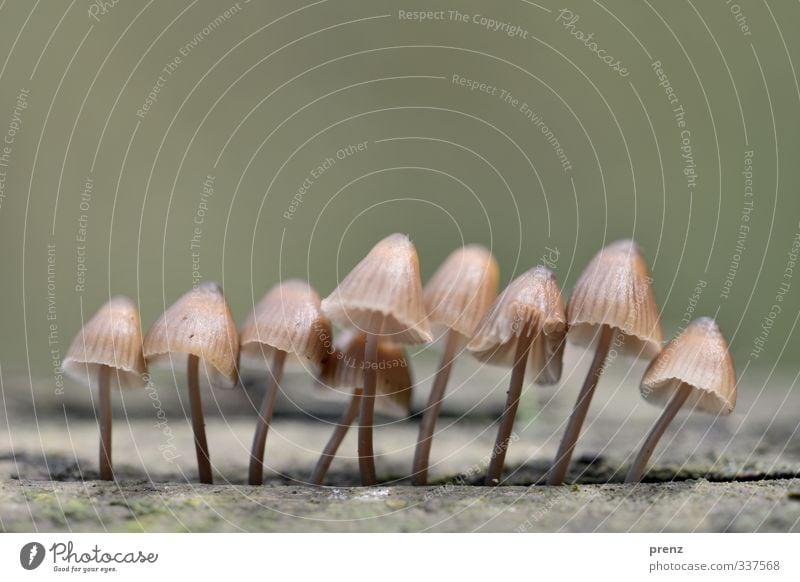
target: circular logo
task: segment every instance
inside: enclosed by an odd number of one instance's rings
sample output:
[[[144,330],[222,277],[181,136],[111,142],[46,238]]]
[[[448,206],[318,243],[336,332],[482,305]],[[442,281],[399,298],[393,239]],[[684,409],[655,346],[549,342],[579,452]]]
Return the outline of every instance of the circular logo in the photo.
[[[43,545],[37,542],[30,542],[23,546],[20,552],[20,562],[23,568],[27,570],[33,570],[40,566],[45,557],[45,549]]]

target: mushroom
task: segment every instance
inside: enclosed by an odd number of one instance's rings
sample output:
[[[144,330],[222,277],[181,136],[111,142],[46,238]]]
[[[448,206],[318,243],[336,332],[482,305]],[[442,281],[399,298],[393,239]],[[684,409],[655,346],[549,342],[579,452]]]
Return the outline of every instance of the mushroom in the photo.
[[[543,266],[537,266],[527,271],[512,281],[495,301],[481,322],[467,347],[477,358],[488,363],[513,366],[504,412],[501,417],[495,445],[492,452],[486,483],[490,485],[499,483],[521,393],[526,367],[530,366],[535,382],[539,384],[554,384],[560,379],[567,327],[563,299],[557,282],[552,272]]]
[[[364,358],[366,335],[353,330],[347,330],[338,336],[334,345],[334,351],[322,367],[320,382],[331,388],[349,388],[353,389],[349,405],[335,425],[334,431],[325,447],[309,480],[313,485],[321,485],[337,451],[358,413],[364,382],[365,363]],[[379,413],[395,418],[403,418],[409,416],[413,383],[404,348],[399,344],[383,340],[378,345],[377,384],[376,388],[375,407]]]
[[[590,346],[596,342],[595,355],[571,415],[547,480],[548,485],[558,485],[563,482],[595,389],[609,356],[612,361],[619,353],[649,360],[656,356],[661,349],[662,331],[647,264],[638,246],[631,240],[621,240],[609,245],[598,252],[584,270],[576,284],[566,307],[570,340],[580,345]]]
[[[200,483],[213,483],[199,387],[199,364],[202,359],[204,372],[212,385],[231,388],[235,386],[238,380],[239,338],[233,318],[220,286],[213,282],[206,282],[191,290],[178,299],[150,328],[144,339],[144,356],[150,363],[168,357],[172,365],[174,354],[187,354],[187,380],[192,418],[192,423]]]
[[[354,328],[366,334],[364,386],[360,408],[358,450],[362,485],[373,485],[377,483],[373,449],[373,430],[377,375],[377,352],[379,338],[383,337],[397,343],[410,344],[427,343],[432,340],[424,310],[417,252],[408,237],[402,234],[393,234],[378,242],[363,260],[355,266],[332,293],[322,301],[322,310],[333,321],[345,328]]]
[[[626,477],[625,483],[639,482],[642,478],[647,464],[665,430],[681,408],[686,407],[717,415],[728,415],[733,411],[736,401],[736,375],[727,344],[715,320],[706,316],[693,321],[682,333],[672,340],[650,364],[640,386],[640,392],[647,401],[656,404],[666,405],[660,417],[647,436]]]
[[[242,327],[240,339],[243,364],[250,362],[263,363],[271,359],[266,388],[261,404],[252,446],[249,469],[249,485],[261,485],[263,478],[263,462],[266,439],[286,358],[290,354],[308,361],[314,368],[318,368],[327,354],[325,343],[331,340],[331,328],[329,320],[320,311],[320,299],[315,290],[302,280],[292,279],[275,286],[267,292],[250,314]]]
[[[453,252],[438,269],[424,289],[423,298],[430,321],[446,327],[444,349],[420,426],[413,464],[412,481],[413,485],[426,485],[428,468],[434,430],[440,411],[456,350],[465,338],[471,337],[481,319],[496,296],[499,276],[499,269],[496,261],[490,252],[481,245],[467,245]]]
[[[100,480],[113,480],[112,461],[112,417],[110,387],[112,383],[120,387],[143,387],[146,383],[147,370],[142,351],[142,336],[140,318],[135,304],[128,297],[116,296],[109,300],[82,328],[73,341],[62,364],[63,369],[68,375],[92,388],[96,386],[99,396],[100,435],[99,459]]]

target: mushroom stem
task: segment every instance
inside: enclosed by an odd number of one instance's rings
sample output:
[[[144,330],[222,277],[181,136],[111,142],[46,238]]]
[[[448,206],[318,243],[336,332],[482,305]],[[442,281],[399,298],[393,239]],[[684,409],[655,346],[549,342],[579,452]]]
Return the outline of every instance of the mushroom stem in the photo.
[[[412,469],[412,485],[423,486],[427,484],[429,460],[435,426],[440,413],[442,403],[452,367],[456,349],[458,345],[459,334],[452,329],[448,331],[445,346],[429,397],[428,402],[421,421]]]
[[[330,465],[350,427],[358,415],[362,392],[361,388],[356,388],[351,397],[348,407],[344,412],[335,426],[334,431],[324,449],[310,478],[310,483],[314,485],[322,485]]]
[[[113,480],[112,463],[111,459],[112,435],[112,414],[110,388],[110,382],[111,368],[106,365],[100,365],[98,375],[99,406],[100,412],[100,436],[99,459],[100,480]]]
[[[525,373],[528,361],[528,357],[534,337],[526,327],[518,339],[516,353],[507,395],[507,399],[498,430],[496,441],[492,453],[485,485],[495,485],[499,483],[509,442],[511,437],[514,422],[521,395]]]
[[[692,392],[692,387],[683,382],[675,393],[655,424],[652,428],[629,470],[624,483],[635,483],[641,481],[644,474],[646,466],[664,432]]]
[[[374,411],[377,383],[377,370],[379,333],[367,333],[366,340],[364,362],[365,362],[363,395],[361,399],[358,438],[358,445],[359,465],[362,485],[369,486],[377,484],[373,446]]]
[[[559,485],[563,483],[572,455],[596,387],[603,370],[606,359],[614,333],[614,328],[604,325],[602,329],[592,364],[580,392],[561,442],[547,481],[547,485]]]
[[[287,352],[280,350],[276,350],[274,355],[267,385],[262,401],[253,441],[249,467],[249,485],[261,485],[263,481],[263,461],[268,430],[272,419],[276,399]]]
[[[192,418],[192,424],[198,467],[199,479],[201,483],[212,484],[213,480],[205,429],[199,385],[199,357],[189,353],[187,367],[187,380]]]

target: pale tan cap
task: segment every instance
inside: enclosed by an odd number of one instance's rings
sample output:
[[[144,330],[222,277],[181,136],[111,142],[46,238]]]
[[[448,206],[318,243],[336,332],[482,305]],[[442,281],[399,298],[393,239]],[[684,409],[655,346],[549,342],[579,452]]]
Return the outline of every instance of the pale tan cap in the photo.
[[[142,337],[140,317],[136,305],[126,296],[115,296],[100,308],[97,312],[82,328],[73,341],[62,363],[62,368],[70,377],[90,386],[96,386],[100,366],[112,367],[111,383],[123,387],[141,387],[145,385],[147,370],[142,350]]]
[[[381,318],[380,334],[390,341],[410,344],[430,342],[432,338],[427,322],[423,304],[418,255],[412,242],[404,234],[393,234],[378,242],[365,258],[346,276],[332,293],[322,301],[322,310],[333,321],[345,328],[354,328],[363,332],[378,333],[378,329],[369,329],[375,315]]]
[[[726,341],[713,318],[704,317],[695,320],[680,334],[670,342],[650,364],[640,386],[641,395],[650,403],[665,405],[682,385],[689,385],[693,389],[684,406],[719,415],[729,415],[736,405],[736,374]]]
[[[482,245],[467,245],[451,253],[425,286],[423,293],[424,303],[431,321],[445,326],[467,337],[471,337],[480,321],[496,298],[499,279],[499,268],[493,255]]]
[[[164,312],[148,331],[144,340],[144,354],[148,361],[158,360],[170,354],[190,354],[198,357],[213,368],[207,371],[212,384],[222,387],[231,387],[236,384],[238,377],[237,370],[239,355],[239,338],[233,317],[220,286],[213,282],[206,282],[186,293]]]
[[[611,244],[599,251],[583,271],[574,288],[567,306],[567,315],[570,328],[569,336],[571,341],[581,345],[590,345],[598,335],[598,327],[604,325],[615,329],[623,334],[624,342],[617,350],[625,354],[650,359],[660,352],[663,338],[658,309],[653,292],[648,266],[638,246],[631,240],[622,240]]]
[[[561,376],[564,346],[567,329],[563,298],[554,274],[543,266],[537,266],[527,271],[512,281],[494,302],[467,346],[476,358],[489,363],[509,366],[513,365],[519,338],[524,331],[535,338],[530,351],[529,366],[538,384],[550,384],[558,382]]]
[[[269,358],[277,349],[308,361],[316,368],[327,356],[333,342],[330,322],[321,310],[319,294],[306,282],[298,279],[290,279],[275,286],[268,291],[247,317],[240,334],[242,358],[255,363],[263,363],[265,357]]]

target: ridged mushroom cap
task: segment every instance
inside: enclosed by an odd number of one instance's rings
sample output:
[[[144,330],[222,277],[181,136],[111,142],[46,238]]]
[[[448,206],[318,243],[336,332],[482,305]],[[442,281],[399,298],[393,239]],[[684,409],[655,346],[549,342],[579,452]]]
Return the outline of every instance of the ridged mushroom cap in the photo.
[[[665,405],[682,385],[689,385],[693,390],[683,406],[698,409],[712,414],[729,415],[736,405],[736,374],[726,341],[713,318],[704,317],[695,320],[680,334],[670,342],[650,364],[640,386],[641,395],[650,403]]]
[[[213,385],[224,387],[233,387],[237,382],[238,377],[237,370],[239,355],[239,338],[232,314],[220,286],[213,282],[206,282],[186,293],[167,309],[148,331],[144,340],[144,354],[148,362],[161,360],[172,354],[188,354],[197,356],[212,368],[206,370]]]
[[[622,240],[611,244],[600,250],[583,271],[574,288],[567,306],[567,317],[570,328],[569,335],[570,340],[581,345],[590,345],[598,335],[598,327],[604,325],[615,329],[623,334],[624,340],[618,351],[622,353],[647,359],[653,358],[660,350],[663,337],[658,310],[651,284],[651,279],[646,261],[636,243],[631,240]]]
[[[123,387],[141,387],[145,385],[147,370],[142,350],[142,337],[140,317],[136,305],[126,296],[116,296],[103,305],[96,313],[82,328],[74,339],[62,363],[62,368],[70,377],[95,388],[100,366],[112,367],[111,383]]]
[[[479,323],[496,297],[499,278],[499,268],[495,259],[487,249],[480,245],[467,245],[451,253],[425,286],[423,292],[424,303],[430,319],[434,323],[443,325],[467,337],[471,337]]]
[[[380,413],[397,418],[406,417],[410,412],[413,382],[410,368],[403,345],[381,339],[378,344],[378,368],[375,407]],[[366,342],[366,335],[354,330],[346,330],[339,335],[334,343],[335,350],[332,356],[324,363],[319,379],[321,383],[331,388],[362,388],[364,381],[364,353]]]
[[[298,279],[290,279],[271,288],[258,303],[248,316],[241,330],[240,336],[242,360],[263,365],[265,356],[270,359],[276,350],[287,352],[318,367],[327,356],[332,344],[332,335],[330,321],[321,311],[319,294],[306,282]]]
[[[322,301],[322,311],[333,321],[345,328],[353,328],[366,333],[379,333],[388,340],[406,344],[425,343],[432,341],[423,304],[418,258],[416,249],[406,235],[393,234],[378,242],[364,259],[347,275],[330,295]],[[380,329],[370,329],[377,326],[376,321],[381,322]]]
[[[467,348],[479,360],[494,364],[509,366],[513,365],[519,338],[523,332],[535,337],[530,349],[529,367],[535,376],[535,381],[540,384],[552,384],[558,382],[561,376],[564,346],[567,329],[563,298],[554,274],[543,266],[537,266],[527,271],[512,281],[495,301],[479,325]]]

